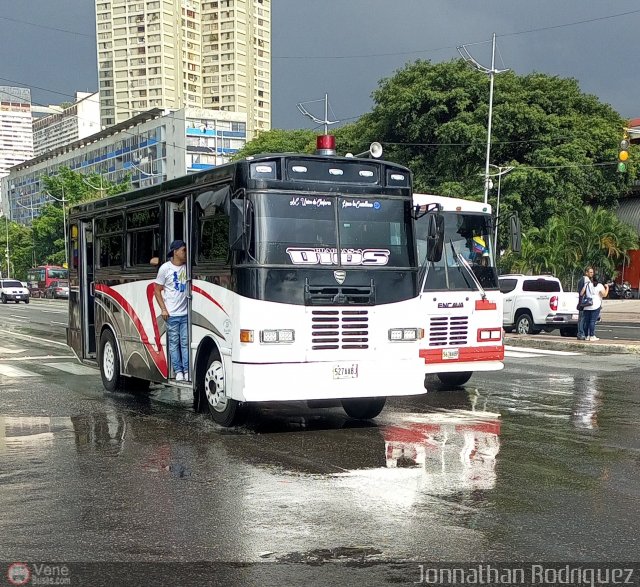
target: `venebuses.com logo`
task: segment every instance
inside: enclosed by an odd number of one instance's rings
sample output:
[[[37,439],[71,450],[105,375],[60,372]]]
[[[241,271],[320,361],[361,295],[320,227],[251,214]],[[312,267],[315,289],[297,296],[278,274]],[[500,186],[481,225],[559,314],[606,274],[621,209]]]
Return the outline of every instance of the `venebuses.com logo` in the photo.
[[[31,578],[31,572],[28,565],[26,563],[18,562],[13,562],[8,568],[6,576],[10,584],[16,586],[22,586],[28,584]]]
[[[71,585],[71,571],[68,565],[55,563],[37,563],[13,562],[8,566],[6,574],[7,579],[10,585],[15,586],[41,586],[45,585],[66,586]]]

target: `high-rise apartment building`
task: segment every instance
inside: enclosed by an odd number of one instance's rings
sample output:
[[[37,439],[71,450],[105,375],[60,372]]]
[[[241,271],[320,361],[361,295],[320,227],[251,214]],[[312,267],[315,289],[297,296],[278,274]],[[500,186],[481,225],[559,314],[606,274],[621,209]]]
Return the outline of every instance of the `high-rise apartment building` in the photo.
[[[65,107],[59,107],[59,111],[33,121],[33,138],[35,157],[47,152],[74,142],[96,133],[100,131],[100,118],[99,97],[98,93],[76,92],[76,101],[72,104]],[[50,106],[47,111],[52,111]]]
[[[173,109],[187,107],[245,113],[247,117],[247,133],[249,140],[258,132],[270,129],[271,107],[271,29],[270,0],[96,0],[96,20],[101,123],[104,127],[114,125],[152,108]]]
[[[30,89],[18,87],[0,86],[0,177],[7,175],[9,168],[32,158],[34,154],[33,149],[33,137]]]

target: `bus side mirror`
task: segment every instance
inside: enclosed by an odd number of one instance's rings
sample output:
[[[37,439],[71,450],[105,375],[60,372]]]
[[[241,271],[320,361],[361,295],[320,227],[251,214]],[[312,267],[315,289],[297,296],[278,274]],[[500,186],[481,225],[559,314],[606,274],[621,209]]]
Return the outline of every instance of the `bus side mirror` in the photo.
[[[513,252],[518,253],[521,251],[521,223],[517,214],[513,214],[510,218],[510,247]]]
[[[229,245],[231,250],[240,251],[246,251],[249,247],[250,236],[252,231],[252,220],[251,209],[249,201],[245,199],[234,199],[231,201],[230,212],[229,238]]]
[[[442,257],[444,241],[444,217],[438,212],[429,215],[428,219],[427,238],[427,260],[431,262],[439,262]]]

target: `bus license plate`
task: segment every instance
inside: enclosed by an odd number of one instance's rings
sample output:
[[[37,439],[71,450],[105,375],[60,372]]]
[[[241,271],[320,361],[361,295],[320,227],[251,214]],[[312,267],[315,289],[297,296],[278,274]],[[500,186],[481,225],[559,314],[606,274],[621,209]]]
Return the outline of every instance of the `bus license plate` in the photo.
[[[340,364],[334,365],[333,370],[333,379],[343,379],[358,378],[358,363],[353,363],[351,364]]]
[[[442,349],[442,359],[445,360],[457,360],[459,357],[459,349]]]

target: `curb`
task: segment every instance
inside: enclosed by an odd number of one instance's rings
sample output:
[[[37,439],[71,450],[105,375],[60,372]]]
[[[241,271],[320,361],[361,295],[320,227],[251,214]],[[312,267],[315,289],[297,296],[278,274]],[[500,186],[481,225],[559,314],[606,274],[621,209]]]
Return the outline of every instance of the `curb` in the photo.
[[[504,338],[505,345],[545,349],[562,350],[580,352],[590,354],[640,354],[640,342],[628,341],[612,342],[603,340],[595,342],[579,341],[575,339],[571,339],[565,340],[561,339],[555,340],[551,337],[539,337],[539,335],[512,335],[508,334]]]

